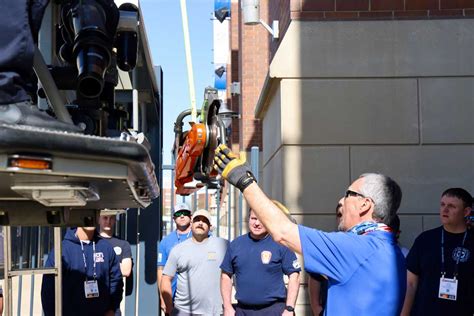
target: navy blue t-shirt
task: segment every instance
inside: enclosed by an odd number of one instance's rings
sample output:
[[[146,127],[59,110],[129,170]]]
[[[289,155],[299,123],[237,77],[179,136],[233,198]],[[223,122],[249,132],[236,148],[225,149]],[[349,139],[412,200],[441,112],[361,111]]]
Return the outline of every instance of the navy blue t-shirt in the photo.
[[[249,233],[239,237],[230,243],[222,263],[220,267],[224,272],[235,275],[236,298],[238,302],[249,305],[261,305],[270,303],[277,300],[286,298],[286,289],[283,278],[284,274],[289,275],[295,272],[301,272],[300,265],[297,260],[296,255],[286,247],[276,243],[269,235],[263,239],[257,240],[251,238]]]
[[[466,315],[473,316],[474,310],[474,231],[468,231],[464,245],[461,247],[464,233],[455,234],[444,231],[444,248],[446,271],[446,278],[453,278],[456,261],[459,255],[457,300],[455,301],[438,298],[441,273],[441,227],[423,232],[418,236],[407,257],[407,269],[418,276],[418,284],[414,304],[411,311],[411,315],[452,315],[461,316]]]
[[[405,258],[396,244],[394,235],[390,232],[380,231],[374,231],[364,235],[358,235],[354,233],[343,232],[327,233],[314,229],[299,225],[299,232],[305,268],[308,273],[324,275],[328,277],[328,295],[325,315],[400,315],[405,296],[406,284],[406,271]]]

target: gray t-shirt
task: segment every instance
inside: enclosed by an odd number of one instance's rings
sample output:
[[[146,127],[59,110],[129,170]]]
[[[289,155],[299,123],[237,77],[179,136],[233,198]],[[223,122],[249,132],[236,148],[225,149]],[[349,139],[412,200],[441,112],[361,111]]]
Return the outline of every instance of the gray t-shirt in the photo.
[[[212,236],[201,243],[197,243],[191,238],[179,244],[172,249],[169,257],[163,271],[163,275],[172,276],[177,275],[177,288],[174,303],[174,307],[185,313],[190,313],[194,315],[218,315],[222,314],[222,301],[220,293],[220,267],[229,244],[227,240],[217,237]]]

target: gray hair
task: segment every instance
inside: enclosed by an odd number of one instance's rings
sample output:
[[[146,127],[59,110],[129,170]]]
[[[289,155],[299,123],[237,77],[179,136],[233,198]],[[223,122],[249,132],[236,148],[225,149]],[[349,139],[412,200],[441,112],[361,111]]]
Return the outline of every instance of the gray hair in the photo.
[[[396,215],[396,213],[400,205],[402,196],[402,192],[399,185],[394,180],[387,176],[375,173],[366,173],[358,177],[364,179],[361,186],[360,191],[363,195],[373,200],[374,206],[373,218],[388,225]]]

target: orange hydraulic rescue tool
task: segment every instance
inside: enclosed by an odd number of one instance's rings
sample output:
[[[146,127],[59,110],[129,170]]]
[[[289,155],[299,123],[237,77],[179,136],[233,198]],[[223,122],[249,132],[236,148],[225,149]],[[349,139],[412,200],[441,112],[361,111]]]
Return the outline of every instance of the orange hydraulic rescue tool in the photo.
[[[190,122],[191,129],[183,134],[183,118],[191,114],[191,110],[186,110],[179,115],[175,123],[175,136],[174,153],[176,158],[175,173],[175,178],[176,194],[184,195],[188,195],[206,185],[212,188],[218,188],[219,182],[216,178],[218,174],[213,168],[214,151],[218,145],[225,142],[225,128],[218,116],[218,112],[220,105],[220,101],[217,95],[217,90],[212,88],[205,88],[203,108],[199,111],[201,123]],[[200,181],[195,186],[185,186],[194,180]]]

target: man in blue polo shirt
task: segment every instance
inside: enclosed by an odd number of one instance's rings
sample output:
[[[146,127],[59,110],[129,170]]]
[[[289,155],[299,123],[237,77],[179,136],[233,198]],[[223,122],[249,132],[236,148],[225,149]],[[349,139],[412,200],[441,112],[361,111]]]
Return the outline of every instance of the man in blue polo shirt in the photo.
[[[397,183],[390,178],[380,174],[364,174],[352,183],[340,201],[341,205],[340,232],[328,233],[293,223],[284,215],[260,189],[247,163],[231,152],[224,144],[217,148],[215,156],[215,167],[225,179],[241,190],[246,200],[275,241],[303,255],[305,270],[313,274],[321,274],[328,277],[328,299],[324,315],[400,315],[406,288],[406,269],[404,257],[396,244],[395,237],[387,225],[396,214],[401,201],[401,190]]]
[[[225,314],[231,313],[235,311],[237,315],[293,315],[295,305],[298,294],[300,265],[294,253],[286,247],[280,245],[273,240],[252,210],[249,214],[249,233],[241,236],[232,241],[227,251],[220,267],[222,271],[221,276],[221,292]],[[235,274],[237,304],[235,310],[231,303],[232,285],[232,277]],[[283,278],[284,274],[288,276],[288,292],[285,286]]]
[[[162,310],[165,310],[165,303],[162,296],[160,285],[164,267],[165,266],[172,248],[187,239],[191,236],[191,208],[185,203],[179,203],[174,206],[173,218],[176,225],[176,230],[173,231],[159,242],[158,247],[157,276],[158,294],[160,298],[160,306]],[[172,282],[172,292],[174,297],[176,290],[176,276]]]

